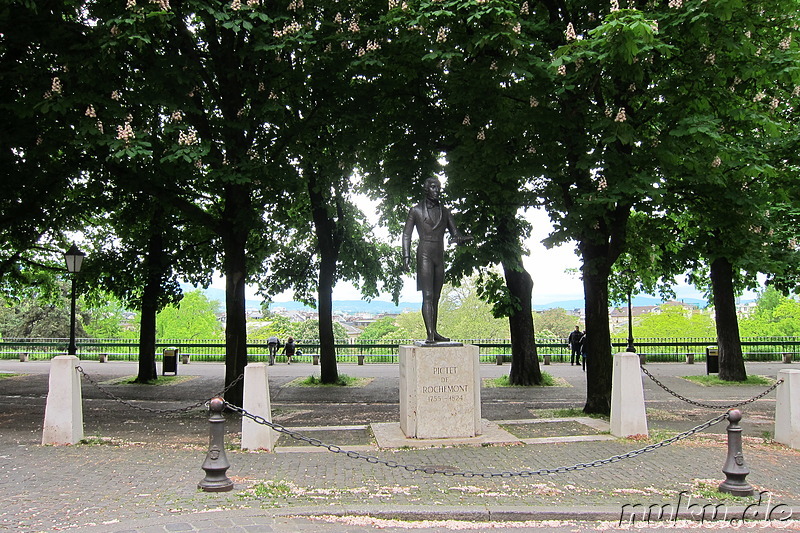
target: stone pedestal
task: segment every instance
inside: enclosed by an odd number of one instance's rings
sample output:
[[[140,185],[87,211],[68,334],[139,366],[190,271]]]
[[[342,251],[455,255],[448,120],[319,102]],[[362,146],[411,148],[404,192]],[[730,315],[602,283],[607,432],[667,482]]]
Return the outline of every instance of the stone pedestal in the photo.
[[[481,413],[479,355],[477,345],[461,346],[399,346],[400,385],[400,428],[407,438],[428,439],[457,438],[473,437],[481,434]]]
[[[800,449],[800,370],[781,370],[778,374],[778,379],[785,380],[777,389],[775,417],[774,440],[795,449]]]
[[[269,390],[267,363],[250,363],[245,367],[244,376],[244,387],[243,408],[251,414],[262,417],[272,423],[271,412],[271,406]],[[248,417],[242,417],[242,426],[241,449],[246,450],[255,450],[262,449],[273,452],[274,444],[280,435],[268,426],[256,422]]]
[[[52,359],[49,377],[49,388],[46,403],[42,441],[42,445],[56,445],[75,444],[84,438],[81,379],[76,368],[79,362],[77,356],[57,356]]]
[[[648,435],[648,430],[639,355],[633,353],[626,352],[615,354],[613,364],[611,411],[610,424],[611,434],[617,437],[627,437],[639,435]]]

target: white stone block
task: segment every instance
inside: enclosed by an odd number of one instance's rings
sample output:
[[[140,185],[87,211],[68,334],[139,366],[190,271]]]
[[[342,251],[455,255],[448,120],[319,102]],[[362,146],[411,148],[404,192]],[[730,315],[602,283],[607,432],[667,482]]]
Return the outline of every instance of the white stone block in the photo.
[[[46,403],[42,441],[42,445],[60,445],[75,444],[84,438],[81,380],[80,376],[76,368],[80,360],[75,356],[56,356],[51,361],[49,380],[49,388]]]
[[[774,440],[795,449],[800,449],[800,370],[781,370],[778,374],[778,379],[785,380],[777,389],[775,420]]]
[[[612,435],[619,437],[626,437],[638,435],[648,435],[648,430],[639,355],[633,353],[625,352],[614,355],[613,367],[610,429]]]
[[[248,412],[254,415],[260,416],[270,422],[272,421],[267,367],[266,363],[250,363],[245,367],[244,376],[244,387],[243,408]],[[274,445],[280,435],[268,426],[258,423],[247,417],[242,417],[242,428],[241,449],[246,450],[262,450],[273,451]]]
[[[481,423],[480,377],[478,346],[469,345],[439,347],[399,346],[400,388],[400,428],[408,438],[432,439],[473,437],[482,434]]]

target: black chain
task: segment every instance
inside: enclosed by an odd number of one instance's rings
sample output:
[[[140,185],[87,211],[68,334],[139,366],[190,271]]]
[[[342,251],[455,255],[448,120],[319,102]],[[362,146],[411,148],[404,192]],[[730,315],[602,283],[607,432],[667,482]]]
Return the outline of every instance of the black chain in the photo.
[[[187,412],[200,407],[207,405],[210,400],[216,397],[222,397],[229,390],[243,379],[244,375],[240,375],[221,391],[209,398],[184,407],[169,409],[160,409],[152,408],[135,404],[118,396],[106,389],[96,380],[91,377],[83,370],[81,366],[75,366],[79,373],[90,383],[112,400],[138,410],[160,414],[177,414]]]
[[[669,438],[633,451],[600,460],[568,466],[531,470],[496,472],[453,471],[437,468],[402,464],[395,461],[386,460],[373,456],[350,450],[343,450],[340,446],[327,444],[317,439],[305,436],[276,423],[267,420],[261,416],[251,414],[242,408],[225,401],[226,408],[235,411],[259,424],[268,426],[278,432],[314,446],[324,448],[333,453],[341,453],[350,458],[364,460],[370,463],[383,465],[392,468],[401,468],[411,472],[422,472],[428,474],[442,474],[446,476],[471,478],[476,477],[490,478],[501,477],[528,477],[557,474],[597,467],[640,455],[674,443],[687,438],[720,422],[729,417],[727,412],[693,428]]]
[[[714,409],[731,409],[752,403],[762,398],[777,388],[784,380],[782,379],[778,380],[771,386],[759,395],[744,401],[738,403],[727,405],[719,405],[705,404],[685,397],[670,389],[651,374],[648,370],[643,367],[641,367],[642,372],[646,375],[660,387],[673,396],[685,402],[700,407]]]

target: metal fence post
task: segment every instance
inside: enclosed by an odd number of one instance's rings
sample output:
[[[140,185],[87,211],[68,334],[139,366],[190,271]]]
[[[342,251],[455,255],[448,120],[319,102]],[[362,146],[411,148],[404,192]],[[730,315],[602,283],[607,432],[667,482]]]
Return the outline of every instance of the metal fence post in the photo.
[[[198,488],[207,492],[225,492],[233,489],[234,483],[227,477],[226,472],[230,466],[226,456],[224,443],[225,419],[222,413],[226,404],[222,398],[213,398],[209,403],[209,409],[212,413],[209,418],[210,427],[209,448],[207,455],[202,467],[206,474],[205,478],[198,484]]]
[[[722,470],[726,475],[726,479],[719,486],[719,491],[737,496],[750,496],[754,494],[754,489],[745,479],[750,472],[745,462],[742,450],[742,428],[737,424],[742,418],[741,410],[733,409],[728,412],[729,425],[727,429],[728,438],[727,441],[727,458]]]

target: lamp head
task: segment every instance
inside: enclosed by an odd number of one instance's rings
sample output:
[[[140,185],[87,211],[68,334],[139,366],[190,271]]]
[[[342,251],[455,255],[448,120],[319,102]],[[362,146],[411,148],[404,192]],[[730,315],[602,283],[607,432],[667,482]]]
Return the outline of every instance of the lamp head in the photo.
[[[76,273],[80,272],[81,266],[86,254],[78,249],[76,245],[73,243],[70,249],[64,254],[67,270],[72,273]]]

